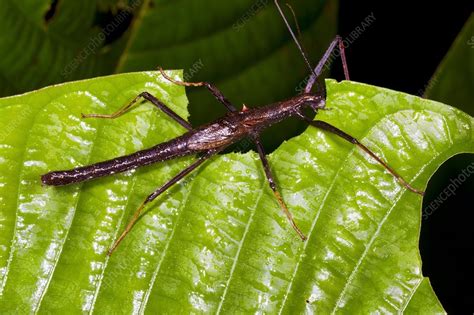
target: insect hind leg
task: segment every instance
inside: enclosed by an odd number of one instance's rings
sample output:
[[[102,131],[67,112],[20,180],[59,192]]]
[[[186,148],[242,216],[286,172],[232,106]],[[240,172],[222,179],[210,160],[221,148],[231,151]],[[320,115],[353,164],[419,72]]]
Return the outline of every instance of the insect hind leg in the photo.
[[[189,174],[212,156],[218,152],[218,150],[209,150],[197,160],[180,172],[158,189],[147,197],[145,200],[134,213],[131,220],[129,222],[117,240],[116,240],[106,254],[109,256],[114,252],[117,247],[128,234],[136,223],[140,217],[146,205],[153,201],[168,189]]]

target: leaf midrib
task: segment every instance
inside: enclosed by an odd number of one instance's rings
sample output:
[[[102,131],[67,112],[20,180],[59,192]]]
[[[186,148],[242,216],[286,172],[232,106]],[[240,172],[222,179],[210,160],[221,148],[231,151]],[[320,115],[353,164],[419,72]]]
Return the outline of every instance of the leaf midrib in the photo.
[[[137,17],[132,23],[129,36],[128,37],[125,46],[115,67],[114,73],[120,72],[127,59],[131,47],[137,34],[139,27],[143,21],[144,16],[146,11],[149,6],[150,0],[144,0],[140,7]]]

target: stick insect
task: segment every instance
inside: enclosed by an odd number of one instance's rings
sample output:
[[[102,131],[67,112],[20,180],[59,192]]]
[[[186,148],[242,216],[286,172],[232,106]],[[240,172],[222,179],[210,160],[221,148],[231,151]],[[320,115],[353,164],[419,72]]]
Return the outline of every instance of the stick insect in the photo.
[[[141,99],[148,101],[185,128],[187,132],[173,139],[147,149],[99,163],[64,171],[56,171],[46,174],[41,177],[43,185],[62,186],[81,182],[126,171],[150,164],[164,161],[187,155],[197,155],[197,160],[192,163],[147,197],[134,213],[131,219],[122,233],[106,253],[110,256],[139,219],[145,207],[168,189],[200,166],[210,158],[245,137],[249,137],[255,144],[262,163],[266,178],[275,198],[290,224],[302,240],[306,240],[304,233],[300,230],[279,191],[260,139],[260,134],[262,130],[287,118],[294,117],[301,119],[311,126],[336,135],[357,146],[377,162],[394,177],[398,180],[401,185],[412,192],[423,195],[423,192],[414,188],[383,160],[358,140],[347,133],[332,125],[323,121],[309,119],[303,111],[308,109],[317,114],[318,110],[324,110],[326,103],[324,85],[319,85],[317,80],[334,50],[339,49],[346,81],[350,79],[343,42],[340,36],[336,36],[315,68],[312,67],[304,50],[290,25],[277,0],[275,0],[276,7],[311,72],[310,76],[303,93],[286,100],[258,108],[251,109],[244,106],[240,111],[230,102],[216,86],[207,82],[191,82],[177,81],[170,77],[160,67],[159,69],[164,78],[177,85],[188,87],[205,87],[229,111],[226,115],[215,121],[196,128],[177,114],[162,102],[148,92],[142,92],[129,103],[110,115],[95,114],[81,115],[85,118],[91,118],[114,119],[124,114]],[[318,91],[314,94],[312,90],[315,83],[318,87]]]

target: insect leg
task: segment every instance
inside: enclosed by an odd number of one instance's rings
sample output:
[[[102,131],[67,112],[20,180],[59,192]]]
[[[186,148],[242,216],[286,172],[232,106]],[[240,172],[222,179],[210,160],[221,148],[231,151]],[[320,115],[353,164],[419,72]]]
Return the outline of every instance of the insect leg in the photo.
[[[331,55],[337,46],[339,48],[344,74],[346,80],[350,80],[349,72],[346,58],[345,49],[342,38],[338,34],[334,39],[330,44],[323,56],[319,62],[307,83],[305,90],[306,94],[310,92],[317,79],[320,75],[324,67],[328,62],[332,61]]]
[[[338,35],[336,35],[336,36],[331,43],[315,69],[315,74],[319,76],[322,72],[322,68],[327,64],[333,51],[335,50],[336,46],[337,45],[340,51],[340,55],[345,77],[346,80],[350,80],[345,51],[345,46],[344,46],[342,38]]]
[[[405,180],[391,167],[384,161],[380,158],[372,151],[356,139],[345,132],[334,126],[328,123],[318,120],[312,121],[306,117],[300,116],[311,125],[317,128],[330,132],[357,146],[361,149],[368,154],[379,163],[393,176],[398,180],[400,184],[409,190],[413,192],[423,196],[424,192],[414,188]]]
[[[218,151],[216,150],[209,150],[201,157],[179,173],[166,183],[154,192],[148,196],[145,200],[135,212],[133,216],[120,236],[114,243],[107,253],[109,257],[125,237],[131,230],[139,218],[143,210],[147,204],[151,202],[176,183],[194,170],[208,159]]]
[[[164,77],[169,81],[175,84],[188,87],[191,86],[196,87],[205,86],[213,95],[217,100],[221,103],[231,112],[236,112],[237,110],[223,94],[217,87],[210,83],[206,82],[186,82],[174,80],[174,79],[167,75],[161,67],[158,67],[159,70],[163,76]]]
[[[263,146],[258,136],[253,136],[254,140],[257,147],[258,153],[263,165],[264,169],[269,185],[273,192],[279,204],[293,228],[297,233],[304,242],[307,238],[301,231],[294,220],[292,215],[284,201],[281,195],[278,191],[268,160],[265,154]]]
[[[128,111],[140,98],[144,98],[161,110],[166,114],[177,122],[182,126],[188,130],[193,130],[192,126],[184,119],[167,106],[152,95],[147,92],[142,92],[132,100],[132,101],[113,113],[108,115],[100,114],[82,114],[82,118],[98,118],[113,119],[118,117],[122,115]]]

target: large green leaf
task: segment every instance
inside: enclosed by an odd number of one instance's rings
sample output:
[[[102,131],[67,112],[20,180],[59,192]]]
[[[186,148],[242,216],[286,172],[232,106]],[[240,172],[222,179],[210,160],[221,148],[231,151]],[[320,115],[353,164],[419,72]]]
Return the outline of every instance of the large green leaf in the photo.
[[[181,134],[184,130],[150,105],[140,106],[117,120],[80,120],[80,112],[111,112],[144,90],[150,91],[186,118],[186,102],[183,88],[167,83],[155,71],[119,75],[59,85],[23,95],[0,100],[0,220],[1,224],[0,245],[1,290],[0,311],[10,311],[125,313],[136,312],[251,312],[258,311],[296,313],[313,310],[323,313],[358,312],[443,311],[422,273],[418,248],[421,197],[406,190],[367,155],[333,135],[310,128],[301,135],[282,144],[269,158],[285,199],[309,240],[303,244],[288,224],[267,186],[262,168],[255,153],[220,155],[212,160],[153,204],[111,258],[106,257],[106,251],[146,195],[162,184],[192,159],[187,158],[151,166],[132,172],[72,186],[57,188],[41,186],[39,176],[48,171],[83,165],[141,149]],[[442,162],[459,152],[474,152],[473,118],[449,106],[397,92],[353,82],[327,81],[329,110],[317,116],[355,135],[386,160],[416,187],[423,188],[431,175]]]
[[[474,115],[474,92],[472,88],[474,84],[474,13],[468,20],[440,65],[431,79],[425,92],[425,96],[431,99],[451,104],[471,115]]]

